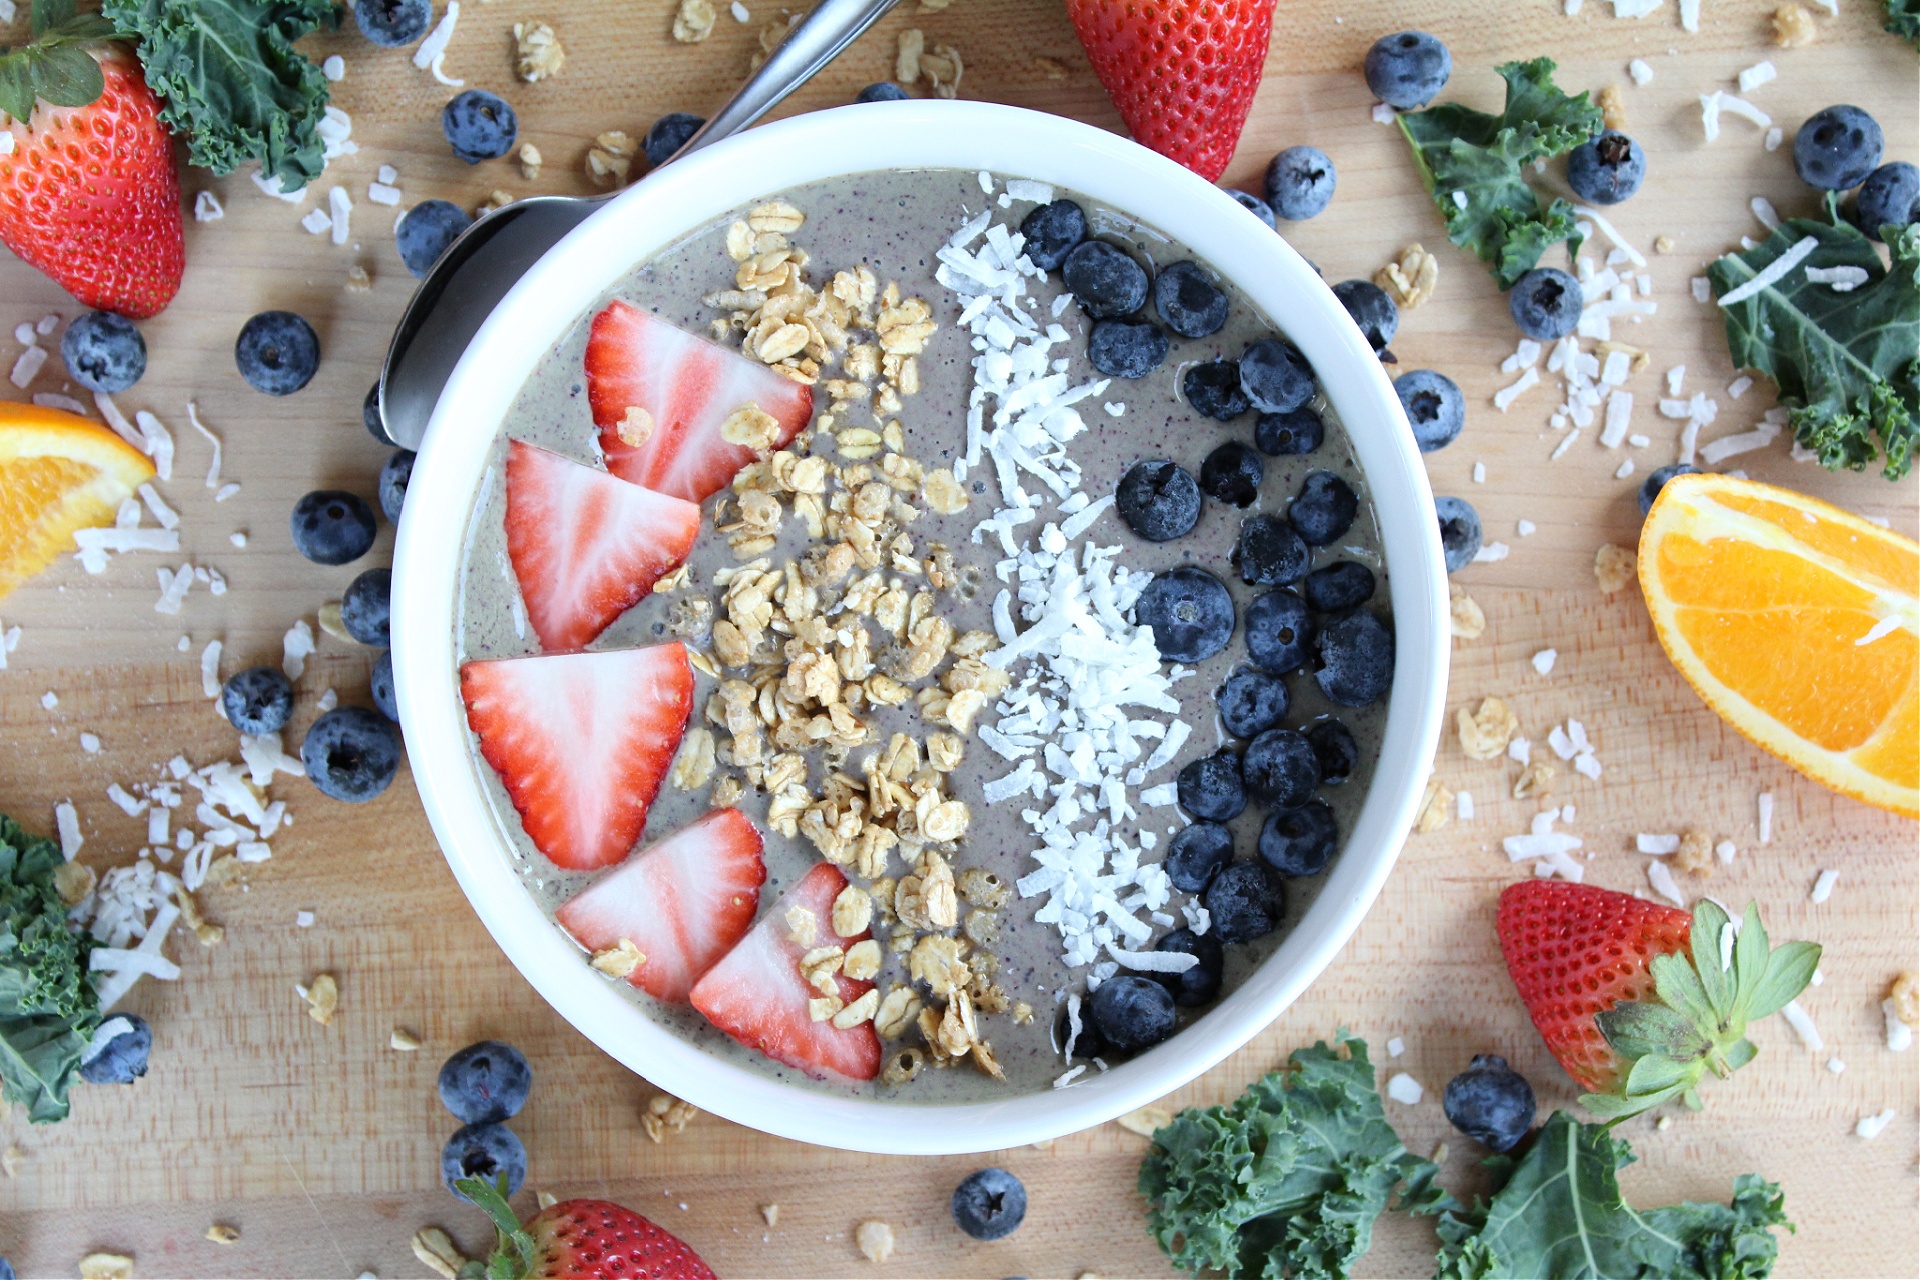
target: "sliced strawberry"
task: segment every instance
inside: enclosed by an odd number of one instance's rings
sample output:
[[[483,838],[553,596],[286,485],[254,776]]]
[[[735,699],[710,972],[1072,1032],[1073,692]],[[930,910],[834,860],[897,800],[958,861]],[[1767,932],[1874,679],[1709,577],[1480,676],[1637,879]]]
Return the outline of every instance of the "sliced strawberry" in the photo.
[[[839,938],[830,925],[832,904],[848,881],[832,864],[820,863],[790,889],[744,939],[696,983],[691,994],[692,1003],[709,1021],[740,1043],[820,1079],[832,1074],[856,1080],[871,1080],[880,1071],[881,1044],[870,1020],[846,1029],[836,1028],[831,1020],[813,1021],[808,1002],[821,994],[807,984],[800,971],[800,961],[807,949],[787,917],[803,910],[812,914],[817,945],[847,945],[871,935],[865,931],[856,938]],[[872,989],[873,983],[837,977],[839,999],[849,1004]]]
[[[628,481],[697,503],[721,489],[757,456],[753,449],[724,440],[721,425],[739,407],[753,403],[779,423],[771,448],[782,446],[808,423],[812,410],[812,390],[751,359],[682,330],[630,304],[615,301],[594,317],[584,358],[589,399],[610,471]]]
[[[533,843],[558,867],[589,871],[621,860],[640,836],[649,808],[678,748],[692,703],[693,677],[685,647],[674,642],[645,648],[470,662],[461,667],[462,693],[482,754],[498,773]]]
[[[739,809],[715,810],[648,847],[641,855],[605,875],[558,909],[557,922],[591,952],[613,947],[628,938],[645,957],[627,980],[663,1001],[685,1002],[696,980],[740,941],[751,927],[766,876],[762,835]]]
[[[656,580],[684,561],[700,529],[699,505],[653,491],[516,439],[510,443],[506,465],[505,526],[509,553],[533,629],[545,648],[562,650],[586,647],[619,615],[650,594]]]

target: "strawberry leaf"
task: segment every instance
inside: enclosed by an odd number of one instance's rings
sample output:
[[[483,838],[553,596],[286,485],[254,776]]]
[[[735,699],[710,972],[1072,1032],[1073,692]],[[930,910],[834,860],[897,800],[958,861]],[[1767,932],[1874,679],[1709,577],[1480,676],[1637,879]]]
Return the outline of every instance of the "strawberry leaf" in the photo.
[[[1632,1060],[1658,1056],[1677,1059],[1698,1057],[1708,1049],[1709,1043],[1689,1018],[1664,1005],[1638,1002],[1623,1002],[1597,1015],[1596,1020],[1609,1045],[1624,1058]]]
[[[38,98],[54,106],[67,107],[84,106],[96,100],[104,90],[104,77],[99,64],[81,45],[70,43],[48,45],[35,60],[35,88]]]
[[[1883,27],[1885,31],[1901,36],[1916,48],[1920,50],[1920,0],[1885,0],[1886,20]]]
[[[1731,1014],[1734,992],[1721,958],[1720,941],[1722,932],[1729,922],[1726,912],[1710,899],[1703,898],[1695,905],[1690,931],[1690,950],[1695,971],[1712,1007],[1723,1018]]]
[[[33,0],[30,11],[30,30],[36,38],[50,28],[61,25],[74,17],[76,10],[75,0]]]
[[[0,110],[22,121],[29,119],[38,101],[61,107],[80,107],[97,100],[104,88],[104,77],[98,62],[87,52],[89,46],[113,35],[112,26],[97,15],[73,15],[71,0],[64,3],[36,3],[32,16],[33,41],[16,49],[0,49]]]
[[[495,1226],[497,1237],[496,1248],[483,1267],[473,1262],[474,1276],[486,1280],[520,1280],[530,1274],[535,1264],[537,1249],[532,1238],[522,1227],[508,1200],[508,1184],[505,1174],[499,1174],[493,1184],[477,1178],[455,1179],[454,1188],[487,1214]]]
[[[1749,1019],[1761,1018],[1776,1013],[1806,988],[1820,959],[1821,949],[1818,945],[1796,940],[1774,950],[1768,960],[1765,974],[1754,992],[1747,1013]]]

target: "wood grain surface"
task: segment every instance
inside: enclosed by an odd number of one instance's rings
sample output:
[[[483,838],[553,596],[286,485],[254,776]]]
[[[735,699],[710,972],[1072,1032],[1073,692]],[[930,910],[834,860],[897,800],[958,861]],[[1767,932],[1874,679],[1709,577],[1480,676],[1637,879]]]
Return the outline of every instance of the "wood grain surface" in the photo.
[[[1799,1233],[1782,1238],[1783,1274],[1916,1275],[1915,1061],[1884,1050],[1877,1006],[1889,976],[1916,958],[1915,826],[1831,795],[1749,746],[1699,703],[1660,653],[1634,592],[1602,597],[1590,569],[1598,544],[1635,538],[1637,481],[1612,478],[1621,455],[1583,441],[1553,464],[1544,389],[1500,415],[1489,403],[1516,335],[1486,271],[1446,243],[1397,131],[1374,124],[1358,65],[1372,38],[1410,25],[1437,32],[1454,50],[1453,96],[1497,105],[1496,61],[1551,53],[1570,88],[1625,84],[1630,128],[1652,157],[1647,187],[1615,220],[1640,247],[1664,233],[1679,247],[1651,262],[1660,314],[1625,336],[1656,354],[1638,375],[1641,472],[1673,460],[1674,425],[1651,414],[1659,373],[1677,362],[1721,403],[1712,435],[1744,428],[1772,402],[1764,384],[1735,402],[1717,317],[1688,298],[1687,280],[1743,233],[1758,233],[1747,200],[1765,194],[1785,214],[1812,213],[1813,197],[1742,119],[1703,143],[1697,98],[1769,56],[1781,78],[1752,95],[1788,130],[1835,99],[1863,105],[1886,125],[1889,158],[1917,158],[1914,52],[1879,29],[1871,0],[1843,0],[1812,47],[1780,51],[1766,40],[1771,0],[1707,0],[1698,34],[1680,31],[1672,7],[1641,21],[1615,20],[1601,0],[1569,19],[1557,1],[1284,0],[1258,102],[1228,181],[1251,187],[1274,150],[1309,141],[1336,159],[1340,190],[1329,212],[1286,233],[1332,279],[1369,274],[1414,239],[1441,255],[1438,296],[1406,318],[1394,347],[1405,367],[1440,367],[1467,390],[1468,430],[1428,464],[1438,492],[1467,495],[1512,556],[1460,575],[1489,618],[1485,636],[1456,646],[1449,707],[1501,693],[1535,739],[1570,714],[1588,724],[1606,774],[1561,781],[1601,885],[1643,888],[1633,833],[1701,826],[1742,850],[1706,887],[1727,902],[1761,901],[1777,934],[1825,942],[1824,983],[1803,999],[1830,1048],[1810,1053],[1777,1021],[1756,1029],[1761,1059],[1665,1130],[1628,1122],[1640,1161],[1624,1177],[1632,1201],[1725,1198],[1735,1174],[1755,1170],[1782,1182]],[[0,1249],[27,1275],[66,1275],[93,1248],[132,1253],[140,1275],[420,1275],[407,1240],[431,1222],[478,1250],[484,1224],[440,1188],[438,1150],[453,1126],[431,1089],[441,1058],[482,1035],[513,1040],[533,1059],[537,1086],[516,1127],[532,1153],[529,1189],[617,1198],[661,1218],[727,1275],[1163,1275],[1132,1186],[1145,1141],[1112,1125],[992,1158],[1027,1181],[1028,1224],[1000,1245],[968,1243],[946,1217],[951,1185],[988,1158],[880,1159],[782,1142],[707,1116],[656,1146],[637,1123],[651,1090],[563,1023],[503,961],[447,873],[405,774],[379,802],[351,809],[284,781],[297,820],[247,887],[204,895],[228,939],[209,951],[176,937],[184,979],[141,984],[129,1003],[156,1027],[152,1072],[134,1088],[78,1088],[73,1117],[51,1128],[5,1122],[19,1159],[0,1184]],[[370,494],[384,454],[359,427],[359,403],[412,283],[392,250],[391,213],[359,198],[378,165],[394,164],[407,200],[589,190],[580,164],[590,137],[612,127],[638,135],[665,110],[708,110],[739,80],[771,7],[691,48],[670,42],[666,0],[475,0],[446,60],[450,73],[508,96],[548,163],[535,183],[504,162],[470,168],[450,158],[436,116],[451,91],[349,31],[307,42],[348,59],[337,93],[361,149],[328,172],[357,195],[352,247],[335,248],[244,177],[186,173],[185,190],[219,192],[226,219],[188,227],[189,273],[177,303],[145,326],[152,371],[122,402],[175,424],[181,461],[166,494],[184,512],[184,549],[233,583],[223,599],[195,590],[178,620],[154,613],[154,557],[122,556],[98,579],[67,562],[0,602],[0,618],[26,633],[0,680],[0,807],[47,828],[55,801],[75,798],[96,867],[130,860],[143,833],[102,797],[178,751],[199,763],[232,753],[233,737],[199,691],[198,649],[222,637],[232,666],[278,659],[280,633],[338,593],[360,567],[318,569],[291,551],[285,515],[301,491],[338,485]],[[1417,1152],[1447,1136],[1438,1090],[1474,1051],[1503,1051],[1538,1087],[1544,1109],[1574,1102],[1514,998],[1490,932],[1493,899],[1516,876],[1497,839],[1524,829],[1534,804],[1506,799],[1513,765],[1469,762],[1449,736],[1436,763],[1443,780],[1476,796],[1476,819],[1412,839],[1378,904],[1326,975],[1261,1037],[1168,1103],[1226,1100],[1291,1049],[1347,1025],[1382,1047],[1397,1034],[1430,1100],[1389,1114]],[[838,104],[889,70],[897,32],[914,25],[964,55],[963,95],[1028,105],[1118,127],[1056,0],[958,0],[946,9],[896,14],[793,100],[792,111]],[[327,358],[310,388],[283,401],[254,395],[236,377],[230,345],[244,317],[271,306],[301,311],[319,328]],[[1746,470],[1916,531],[1915,487],[1792,464],[1781,445],[1739,460]],[[511,23],[552,20],[569,54],[561,76],[529,87],[511,78]],[[323,687],[363,697],[369,656],[326,637],[304,681],[298,733]],[[0,265],[0,331],[73,302],[11,258]],[[1429,1275],[1431,1228],[1391,1221],[1361,1268],[1368,1275]],[[189,398],[226,442],[226,474],[244,487],[224,505],[199,485],[207,446],[183,426]],[[291,988],[322,969],[340,975],[341,1012],[330,1027],[311,1022]],[[850,1231],[870,1216],[893,1224],[899,1247],[884,1267],[859,1258]],[[1851,1136],[1856,1118],[1892,1106],[1899,1118],[1873,1143]],[[1470,1143],[1453,1141],[1448,1183],[1474,1186]],[[1777,798],[1771,844],[1757,844],[1758,793]],[[1830,902],[1811,906],[1808,886],[1828,866],[1841,872]],[[1639,55],[1655,68],[1651,85],[1628,85],[1624,64]],[[216,1220],[243,1232],[230,1248],[201,1238]],[[425,1042],[413,1055],[387,1047],[396,1025]],[[354,263],[375,277],[370,293],[344,289]],[[1544,679],[1528,659],[1550,645],[1560,658]]]

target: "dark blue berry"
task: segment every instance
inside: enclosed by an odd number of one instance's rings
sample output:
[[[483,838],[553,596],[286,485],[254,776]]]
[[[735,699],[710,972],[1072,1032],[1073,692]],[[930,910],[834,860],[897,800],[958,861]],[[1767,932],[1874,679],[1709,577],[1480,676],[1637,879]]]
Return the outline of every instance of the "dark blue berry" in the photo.
[[[377,380],[370,388],[363,401],[363,424],[374,439],[383,444],[390,444],[384,429],[379,403],[380,384]]]
[[[1322,666],[1314,677],[1329,700],[1343,706],[1365,706],[1386,694],[1392,683],[1394,664],[1394,638],[1384,625],[1370,612],[1359,611],[1328,625],[1319,635],[1319,649]]]
[[[491,1186],[504,1174],[507,1184],[506,1195],[514,1195],[524,1181],[527,1167],[526,1151],[519,1138],[503,1124],[495,1122],[465,1124],[451,1136],[443,1149],[442,1158],[443,1180],[449,1191],[463,1199],[468,1198],[455,1187],[456,1180],[476,1177]]]
[[[131,321],[115,313],[94,311],[82,314],[69,324],[61,339],[60,350],[67,371],[74,381],[91,391],[113,394],[125,391],[138,382],[146,370],[147,354],[143,336]]]
[[[1205,269],[1190,261],[1180,261],[1165,267],[1153,281],[1153,298],[1156,310],[1169,329],[1181,337],[1198,338],[1214,334],[1225,325],[1230,305],[1226,295]]]
[[[1862,183],[1855,197],[1855,220],[1860,229],[1874,239],[1882,240],[1881,229],[1887,226],[1904,228],[1920,220],[1920,168],[1905,162],[1892,162],[1875,169]]]
[[[1304,665],[1317,628],[1304,601],[1289,591],[1275,590],[1256,597],[1247,608],[1245,629],[1248,654],[1254,665],[1272,674],[1283,675]]]
[[[1290,700],[1285,682],[1281,677],[1252,668],[1242,667],[1234,672],[1220,687],[1216,699],[1222,724],[1233,737],[1251,738],[1278,725],[1287,714]]]
[[[1280,339],[1261,339],[1248,346],[1239,360],[1241,386],[1251,406],[1262,413],[1282,413],[1298,409],[1307,403],[1319,388],[1312,366],[1293,344]]]
[[[376,45],[384,47],[400,47],[414,43],[424,35],[431,20],[432,10],[430,0],[355,0],[354,11],[356,21],[363,36]]]
[[[1148,979],[1128,974],[1121,974],[1106,980],[1093,992],[1089,1002],[1090,1021],[1109,1045],[1124,1053],[1136,1052],[1161,1042],[1171,1035],[1175,1026],[1175,1007],[1172,996],[1165,987]]]
[[[1299,493],[1288,505],[1288,519],[1304,541],[1311,546],[1328,546],[1347,533],[1357,515],[1358,499],[1353,489],[1344,479],[1329,471],[1317,470],[1306,475]]]
[[[340,707],[321,716],[307,732],[300,749],[307,777],[325,795],[350,803],[370,802],[385,790],[397,772],[401,747],[391,722],[377,712],[361,707]]]
[[[383,566],[363,571],[351,582],[340,600],[340,616],[343,627],[357,642],[377,648],[388,648],[391,637],[391,570]]]
[[[366,553],[374,542],[376,523],[372,510],[358,496],[348,492],[323,490],[308,493],[297,502],[290,517],[291,537],[296,550],[310,561],[325,565],[346,564]]]
[[[1310,219],[1324,210],[1333,197],[1336,183],[1335,168],[1329,157],[1317,148],[1302,145],[1289,148],[1276,155],[1264,173],[1264,194],[1278,218],[1294,221]]]
[[[1276,227],[1276,218],[1272,207],[1264,200],[1250,193],[1236,189],[1225,189],[1227,195],[1250,212],[1266,226],[1271,229]]]
[[[1280,881],[1262,860],[1238,861],[1220,871],[1203,895],[1202,902],[1210,917],[1210,935],[1228,945],[1252,941],[1271,933],[1285,914],[1285,891]]]
[[[511,151],[517,138],[517,117],[512,107],[498,95],[479,89],[469,89],[452,98],[443,109],[442,120],[443,132],[456,157],[470,164],[501,157]]]
[[[1302,733],[1292,729],[1280,728],[1269,730],[1255,737],[1246,750],[1242,766],[1246,791],[1255,798],[1283,810],[1297,809],[1311,799],[1320,779],[1317,757],[1311,745]]]
[[[1356,739],[1340,721],[1328,719],[1316,723],[1305,729],[1305,736],[1314,749],[1320,767],[1322,787],[1344,784],[1351,776],[1359,763],[1359,749]]]
[[[1242,580],[1251,585],[1280,586],[1297,582],[1307,573],[1311,560],[1311,552],[1294,528],[1281,516],[1261,512],[1243,520],[1233,556]]]
[[[1446,571],[1450,574],[1458,571],[1473,561],[1482,544],[1482,527],[1476,510],[1464,499],[1448,496],[1435,498],[1436,515],[1438,520]]]
[[[1293,878],[1316,875],[1325,869],[1337,847],[1337,825],[1331,808],[1319,799],[1310,799],[1296,809],[1270,812],[1257,843],[1262,858],[1282,876]]]
[[[1638,495],[1639,506],[1643,516],[1649,513],[1655,500],[1668,481],[1679,475],[1696,473],[1696,468],[1689,464],[1677,463],[1662,467],[1649,474],[1640,488]]]
[[[1567,182],[1577,197],[1592,204],[1609,205],[1618,203],[1634,195],[1642,185],[1646,172],[1646,157],[1642,148],[1628,136],[1615,130],[1607,129],[1595,137],[1573,149],[1568,155]]]
[[[1164,542],[1183,536],[1193,528],[1199,517],[1202,501],[1200,490],[1192,475],[1178,465],[1166,460],[1146,460],[1134,464],[1121,479],[1115,494],[1116,510],[1123,522],[1137,535],[1149,541]]]
[[[285,727],[290,717],[294,696],[291,684],[279,667],[257,666],[234,673],[222,687],[221,708],[227,719],[241,733],[256,736],[277,732]]]
[[[1423,31],[1404,31],[1380,38],[1370,48],[1364,61],[1364,75],[1369,88],[1377,98],[1398,110],[1411,110],[1424,106],[1444,88],[1451,74],[1451,56],[1447,46],[1435,37]]]
[[[388,720],[398,723],[400,719],[395,692],[391,651],[383,651],[375,663],[370,676],[370,696],[376,707]]]
[[[1368,567],[1356,561],[1338,561],[1313,571],[1306,576],[1302,589],[1309,606],[1322,613],[1338,613],[1354,608],[1371,598],[1375,590],[1375,577]]]
[[[1257,498],[1265,468],[1258,453],[1251,447],[1238,441],[1230,441],[1215,448],[1203,462],[1199,479],[1200,488],[1208,495],[1237,507],[1245,508]]]
[[[1137,622],[1152,629],[1157,649],[1163,659],[1191,665],[1221,652],[1232,638],[1235,616],[1232,598],[1226,587],[1212,574],[1193,566],[1181,566],[1155,576],[1141,594],[1134,608]]]
[[[859,103],[870,103],[909,100],[910,94],[894,82],[884,81],[865,86],[857,95],[855,101]]]
[[[1166,333],[1152,323],[1110,319],[1096,321],[1090,335],[1088,350],[1089,361],[1097,371],[1113,377],[1136,379],[1145,377],[1164,362],[1171,346]]]
[[[17,1280],[15,1269],[9,1260],[4,1257],[0,1257],[0,1280]]]
[[[1246,802],[1239,757],[1231,752],[1223,751],[1192,761],[1181,769],[1176,779],[1178,802],[1193,818],[1222,823],[1230,821],[1244,811]]]
[[[1567,272],[1554,268],[1533,268],[1518,279],[1509,293],[1510,313],[1516,325],[1525,336],[1543,342],[1553,342],[1576,332],[1583,305],[1583,289],[1577,280]]]
[[[530,1092],[532,1080],[531,1066],[517,1047],[495,1040],[483,1040],[456,1051],[442,1064],[437,1081],[439,1097],[448,1110],[465,1124],[506,1121],[519,1113]]]
[[[304,388],[317,371],[320,355],[319,336],[303,317],[288,311],[266,311],[251,317],[242,328],[235,343],[235,361],[241,376],[255,390],[275,396],[289,395]]]
[[[90,1084],[129,1084],[146,1074],[152,1043],[152,1033],[148,1024],[137,1015],[115,1014],[102,1023],[82,1057],[79,1069],[80,1078]]]
[[[975,1240],[996,1241],[1011,1234],[1022,1224],[1027,1208],[1027,1198],[1023,1184],[1016,1176],[1000,1168],[990,1167],[975,1171],[957,1185],[951,1198],[951,1212],[957,1226]]]
[[[1532,1088],[1500,1055],[1478,1054],[1471,1059],[1468,1069],[1451,1079],[1444,1090],[1443,1109],[1450,1123],[1463,1133],[1495,1151],[1504,1153],[1519,1143],[1531,1129],[1536,1113],[1536,1101]]]
[[[1197,412],[1207,417],[1222,421],[1228,421],[1248,411],[1250,403],[1241,386],[1238,363],[1230,358],[1195,363],[1183,374],[1182,389],[1188,403]]]
[[[1098,318],[1132,315],[1144,305],[1149,291],[1149,281],[1145,269],[1125,251],[1105,241],[1087,240],[1079,244],[1066,255],[1061,267],[1062,280],[1088,315]]]
[[[1162,864],[1172,888],[1187,893],[1198,893],[1204,890],[1221,868],[1233,861],[1233,842],[1230,830],[1225,826],[1209,821],[1197,821],[1185,827],[1172,838]]]
[[[1857,107],[1843,104],[1826,108],[1809,118],[1797,132],[1794,144],[1794,165],[1802,181],[1818,189],[1842,191],[1862,183],[1880,164],[1883,151],[1882,128],[1871,115]]]
[[[397,523],[401,514],[415,458],[414,450],[399,449],[392,454],[382,468],[378,484],[378,495],[380,507],[390,522]]]
[[[1405,412],[1420,452],[1433,452],[1445,447],[1459,435],[1464,425],[1465,411],[1464,399],[1457,384],[1444,375],[1431,370],[1417,370],[1397,376],[1393,385]]]
[[[1224,966],[1224,948],[1213,934],[1197,935],[1190,929],[1182,928],[1169,933],[1157,941],[1153,950],[1195,956],[1198,963],[1181,972],[1156,975],[1172,996],[1177,1006],[1191,1008],[1205,1005],[1217,997],[1221,986]]]
[[[1324,442],[1324,423],[1319,413],[1309,407],[1304,406],[1287,413],[1261,414],[1256,425],[1255,442],[1260,450],[1272,456],[1294,456],[1312,453]]]
[[[1071,251],[1084,241],[1088,234],[1088,224],[1083,208],[1074,201],[1062,199],[1038,207],[1030,211],[1021,222],[1020,230],[1024,240],[1024,255],[1037,267],[1046,271],[1058,270]]]
[[[472,219],[466,211],[448,201],[435,199],[422,202],[410,208],[397,224],[395,232],[396,248],[406,267],[413,276],[424,279],[434,264],[459,235],[471,224]]]
[[[656,120],[649,130],[643,142],[643,151],[650,167],[657,167],[669,161],[705,123],[704,117],[684,112],[672,112]]]
[[[1397,333],[1399,318],[1397,306],[1385,291],[1368,280],[1352,279],[1335,284],[1332,290],[1376,353],[1384,350]]]

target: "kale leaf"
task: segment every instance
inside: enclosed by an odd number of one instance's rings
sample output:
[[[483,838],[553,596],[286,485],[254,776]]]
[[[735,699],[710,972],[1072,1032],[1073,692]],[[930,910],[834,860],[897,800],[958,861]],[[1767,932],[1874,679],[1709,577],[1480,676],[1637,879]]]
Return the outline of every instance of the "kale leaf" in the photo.
[[[1536,265],[1549,245],[1567,239],[1576,253],[1580,244],[1571,204],[1556,196],[1542,212],[1538,196],[1523,179],[1523,166],[1560,155],[1592,137],[1602,126],[1601,114],[1584,93],[1568,98],[1553,82],[1554,61],[1543,58],[1501,65],[1496,71],[1508,82],[1504,112],[1494,116],[1453,103],[1399,115],[1398,124],[1411,145],[1423,181],[1443,217],[1451,242],[1469,249],[1492,266],[1495,279],[1504,290]]]
[[[0,1090],[7,1101],[24,1106],[35,1123],[59,1120],[69,1114],[68,1089],[100,1019],[94,986],[87,975],[90,946],[86,938],[69,928],[67,910],[54,886],[54,872],[64,862],[59,848],[49,839],[28,836],[13,819],[0,814]]]
[[[320,69],[292,47],[295,41],[316,28],[337,26],[339,18],[334,0],[103,0],[103,12],[124,36],[137,41],[148,84],[164,101],[162,120],[188,142],[190,161],[222,175],[248,160],[258,160],[263,175],[280,177],[283,189],[294,190],[319,176],[324,166],[324,145],[316,132],[328,102],[328,84]]]
[[[1763,290],[1724,307],[1727,341],[1734,366],[1757,369],[1777,383],[1781,403],[1789,407],[1795,438],[1829,469],[1861,470],[1881,456],[1883,476],[1894,481],[1908,473],[1920,427],[1920,226],[1884,229],[1891,254],[1891,269],[1883,268],[1872,241],[1841,219],[1830,205],[1830,220],[1787,219],[1756,248],[1717,259],[1707,270],[1716,297],[1726,296],[1809,236],[1817,243],[1803,263]],[[1807,279],[1808,268],[1859,267],[1866,281],[1847,292]]]
[[[1883,30],[1903,37],[1920,50],[1920,0],[1885,0],[1886,21]]]

